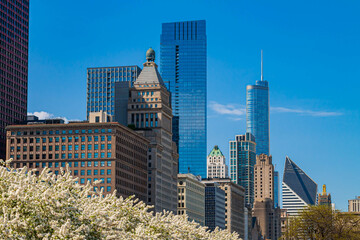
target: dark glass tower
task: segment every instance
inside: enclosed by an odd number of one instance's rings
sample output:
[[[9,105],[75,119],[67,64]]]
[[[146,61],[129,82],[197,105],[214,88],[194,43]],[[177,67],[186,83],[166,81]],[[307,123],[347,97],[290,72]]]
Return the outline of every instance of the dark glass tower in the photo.
[[[300,209],[306,206],[311,205],[316,205],[317,185],[302,169],[301,169],[288,157],[286,157],[284,172],[282,187],[282,196],[283,208],[286,209],[289,215],[296,215]]]
[[[207,126],[206,118],[207,110],[207,87],[207,77],[206,73],[207,69],[207,51],[206,24],[204,19],[199,21],[175,22],[162,24],[160,61],[161,75],[168,86],[172,95],[173,123],[173,140],[177,143],[179,155],[179,173],[185,173],[190,172],[196,175],[200,175],[206,178],[206,146],[207,136],[206,132]]]
[[[27,110],[27,98],[28,76],[28,48],[29,26],[29,0],[1,0],[0,3],[1,18],[0,27],[0,49],[1,53],[0,58],[0,159],[5,157],[6,134],[5,127],[12,124],[22,122],[26,120]]]
[[[254,136],[250,133],[246,133],[245,135],[237,135],[234,141],[230,141],[230,175],[232,182],[233,182],[245,188],[245,194],[246,204],[252,205],[254,201],[254,168],[256,161],[256,145]]]
[[[247,131],[254,135],[256,143],[256,153],[269,155],[270,149],[269,143],[270,139],[269,132],[269,89],[267,81],[263,80],[262,61],[261,59],[261,81],[256,81],[256,85],[248,85],[246,95],[246,121]]]

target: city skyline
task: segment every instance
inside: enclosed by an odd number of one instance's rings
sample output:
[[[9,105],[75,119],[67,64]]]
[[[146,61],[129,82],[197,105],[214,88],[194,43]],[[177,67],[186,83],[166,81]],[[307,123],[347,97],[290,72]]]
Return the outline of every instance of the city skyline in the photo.
[[[137,20],[140,24],[144,17],[148,5],[140,6],[134,4],[109,2],[113,7],[107,17],[96,13],[106,6],[95,6],[92,2],[85,4],[75,3],[72,9],[65,8],[66,4],[58,2],[45,3],[38,1],[33,1],[30,9],[31,20],[29,80],[29,112],[43,111],[70,119],[86,119],[86,82],[85,69],[94,66],[108,66],[141,65],[144,51],[151,46],[160,53],[158,45],[161,23],[174,21],[206,19],[208,40],[208,151],[215,145],[219,145],[228,159],[228,142],[234,135],[245,133],[244,109],[245,99],[245,86],[254,82],[260,75],[259,50],[264,49],[266,60],[265,68],[266,78],[271,84],[271,151],[276,170],[282,172],[285,155],[293,156],[319,184],[326,183],[337,208],[345,210],[347,206],[347,200],[358,194],[347,183],[359,181],[355,171],[359,163],[355,151],[359,137],[359,113],[357,105],[358,99],[355,90],[360,84],[353,80],[357,73],[355,57],[360,49],[355,44],[358,40],[357,23],[353,21],[355,14],[352,6],[342,5],[349,15],[331,3],[326,4],[327,11],[322,11],[320,19],[316,10],[324,8],[319,2],[311,9],[284,4],[263,2],[260,7],[247,3],[233,3],[234,7],[224,19],[217,21],[214,17],[214,10],[208,8],[197,11],[189,10],[184,14],[182,5],[176,12],[155,16],[150,27],[137,27],[131,30],[130,26],[120,25],[123,31],[129,31],[127,38],[108,38],[109,29],[130,17],[130,12],[137,12],[141,17]],[[172,4],[158,3],[154,6],[155,11],[170,9]],[[294,13],[302,9],[307,15],[308,19],[302,19],[300,15]],[[338,11],[342,18],[340,22],[331,19]],[[352,87],[339,87],[338,82],[348,82]],[[233,37],[227,32],[231,29],[238,29]],[[124,8],[132,11],[122,11],[122,15],[115,14],[118,10]],[[101,34],[92,34],[91,28],[97,28]],[[224,5],[219,5],[217,10],[229,9]],[[327,176],[340,176],[334,180]],[[200,7],[201,0],[194,7]],[[142,40],[144,35],[148,36],[147,40]],[[342,149],[348,149],[345,156]],[[261,17],[253,19],[256,10],[256,15]],[[348,174],[338,173],[339,169]],[[345,169],[350,164],[353,169]],[[324,164],[329,167],[323,171]],[[259,38],[261,34],[268,38]],[[64,12],[61,17],[57,12]]]

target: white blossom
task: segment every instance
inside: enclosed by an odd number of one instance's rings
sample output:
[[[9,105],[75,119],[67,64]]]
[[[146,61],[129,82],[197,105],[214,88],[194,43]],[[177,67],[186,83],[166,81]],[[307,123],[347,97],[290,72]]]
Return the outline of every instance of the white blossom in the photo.
[[[175,215],[170,212],[157,213],[154,215],[151,211],[151,207],[133,197],[128,198],[116,197],[116,193],[110,194],[103,197],[103,192],[94,192],[90,184],[82,185],[76,184],[77,178],[72,177],[68,171],[63,171],[57,176],[49,171],[49,169],[44,169],[39,176],[35,176],[35,170],[30,170],[25,167],[21,169],[14,169],[9,166],[9,159],[5,162],[1,160],[0,173],[0,239],[8,240],[13,239],[72,239],[79,240],[84,239],[88,240],[95,239],[136,239],[140,240],[153,239],[195,239],[199,240],[206,239],[215,240],[232,239],[239,239],[238,234],[218,229],[212,232],[194,222],[188,222],[186,215]]]

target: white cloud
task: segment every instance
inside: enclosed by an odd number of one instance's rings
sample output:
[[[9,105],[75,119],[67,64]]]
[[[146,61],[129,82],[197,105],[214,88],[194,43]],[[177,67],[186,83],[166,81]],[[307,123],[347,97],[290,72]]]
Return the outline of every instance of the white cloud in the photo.
[[[243,107],[241,107],[231,104],[224,105],[216,102],[215,101],[211,101],[209,107],[216,112],[220,114],[233,115],[238,116],[242,116],[246,114],[246,109]]]
[[[271,107],[270,110],[275,113],[295,113],[303,115],[318,117],[323,117],[340,116],[344,114],[341,112],[322,111],[305,110],[301,109],[293,109],[282,107]]]
[[[242,116],[246,115],[246,109],[244,106],[233,104],[228,104],[224,105],[214,101],[211,101],[209,105],[210,108],[217,113],[222,115],[226,115],[233,116],[228,119],[236,121],[242,120],[243,119],[238,116]],[[344,114],[342,112],[328,111],[319,111],[300,109],[295,108],[277,107],[270,107],[271,114],[272,113],[294,113],[296,114],[317,117],[327,117],[340,116]]]
[[[41,112],[35,112],[31,113],[29,112],[26,114],[30,115],[34,115],[38,117],[40,119],[38,120],[49,119],[63,119],[67,124],[70,121],[81,121],[77,119],[69,119],[65,117],[57,116],[54,115],[54,114],[43,111],[39,111]]]

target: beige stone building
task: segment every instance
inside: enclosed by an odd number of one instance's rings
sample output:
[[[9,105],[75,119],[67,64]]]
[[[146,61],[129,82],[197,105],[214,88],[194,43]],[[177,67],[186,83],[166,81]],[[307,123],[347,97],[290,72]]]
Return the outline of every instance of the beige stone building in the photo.
[[[207,178],[227,178],[228,176],[228,167],[225,162],[225,157],[217,145],[214,146],[214,147],[207,157]]]
[[[260,201],[265,199],[268,198],[274,201],[274,167],[272,163],[272,157],[271,155],[269,156],[265,154],[261,154],[256,156],[256,163],[254,167],[254,171],[255,177],[254,181],[255,197],[255,201]]]
[[[177,185],[178,163],[178,155],[176,145],[172,140],[172,111],[170,103],[170,94],[165,85],[158,71],[155,61],[155,52],[150,48],[146,54],[147,62],[143,63],[144,67],[137,79],[130,90],[130,95],[128,103],[128,123],[134,127],[136,132],[140,133],[151,142],[148,154],[148,204],[153,205],[157,213],[166,210],[177,213]]]
[[[330,207],[332,206],[331,201],[331,194],[326,192],[326,185],[324,184],[322,189],[323,189],[322,193],[319,193],[317,197],[317,205],[325,205]]]
[[[348,212],[360,212],[360,196],[358,196],[358,197],[354,199],[348,200]]]
[[[205,186],[195,175],[188,173],[190,174],[178,174],[178,200],[177,213],[180,215],[186,214],[188,216],[188,220],[191,221],[193,220],[203,226],[205,225]]]
[[[40,124],[14,125],[6,127],[7,133],[7,151],[6,155],[7,159],[13,158],[13,166],[17,168],[27,167],[30,169],[36,169],[37,175],[46,167],[57,174],[68,165],[73,176],[77,177],[80,184],[92,183],[98,179],[102,182],[94,187],[104,189],[105,194],[112,193],[115,189],[119,196],[127,197],[133,195],[146,203],[147,197],[147,153],[149,146],[149,141],[145,138],[132,130],[117,123],[110,122],[98,123],[77,122],[79,123],[59,124]]]
[[[245,222],[245,189],[241,186],[232,182],[230,178],[224,179],[220,179],[214,178],[216,179],[203,179],[202,182],[207,183],[215,182],[219,184],[219,188],[225,191],[225,228],[232,232],[236,231],[240,236],[242,238],[244,238],[245,228],[248,227],[248,222]]]

